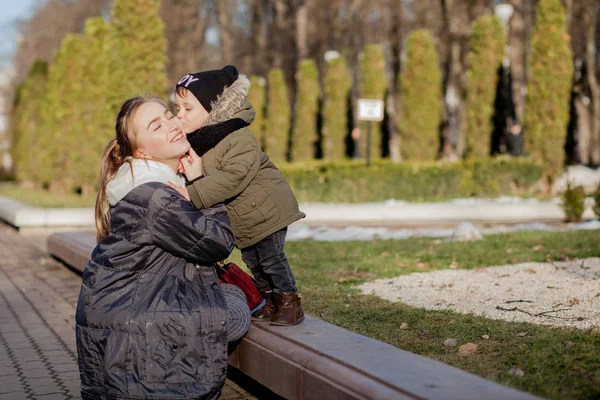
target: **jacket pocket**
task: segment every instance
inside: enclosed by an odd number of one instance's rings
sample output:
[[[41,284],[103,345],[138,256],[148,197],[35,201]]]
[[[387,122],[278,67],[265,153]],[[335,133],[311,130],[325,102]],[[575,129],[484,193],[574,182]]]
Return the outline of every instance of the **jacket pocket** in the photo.
[[[232,205],[238,217],[237,224],[242,229],[255,226],[265,222],[265,217],[261,210],[261,209],[268,200],[270,196],[264,189],[261,189],[256,192],[248,196],[236,204]]]
[[[186,371],[182,359],[182,354],[189,343],[186,343],[186,329],[181,323],[169,316],[168,322],[160,321],[163,317],[157,314],[155,321],[148,323],[147,328],[146,337],[147,343],[146,356],[145,381],[148,383],[163,383],[192,382],[197,379],[193,371]]]
[[[153,357],[154,361],[164,368],[167,368],[170,363],[181,350],[183,343],[182,341],[172,337],[163,337],[158,346],[155,352]]]

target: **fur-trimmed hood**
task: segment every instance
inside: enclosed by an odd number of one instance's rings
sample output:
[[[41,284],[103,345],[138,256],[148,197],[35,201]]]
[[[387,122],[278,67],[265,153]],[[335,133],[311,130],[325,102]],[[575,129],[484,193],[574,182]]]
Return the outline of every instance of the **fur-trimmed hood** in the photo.
[[[241,118],[250,124],[254,119],[254,110],[247,98],[250,87],[250,81],[245,75],[240,74],[235,82],[230,86],[224,89],[223,93],[219,96],[215,102],[211,103],[212,109],[204,126],[214,125],[234,118]]]

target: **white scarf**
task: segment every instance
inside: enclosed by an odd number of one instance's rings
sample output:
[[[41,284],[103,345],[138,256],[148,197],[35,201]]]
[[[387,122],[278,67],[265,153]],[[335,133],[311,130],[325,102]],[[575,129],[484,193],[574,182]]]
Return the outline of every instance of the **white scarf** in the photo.
[[[126,196],[132,190],[136,187],[149,182],[160,182],[166,184],[172,182],[182,187],[185,187],[185,178],[180,174],[175,173],[171,168],[164,164],[153,160],[139,159],[133,158],[130,165],[128,161],[122,165],[115,176],[107,185],[106,191],[108,200],[111,206],[113,206]]]

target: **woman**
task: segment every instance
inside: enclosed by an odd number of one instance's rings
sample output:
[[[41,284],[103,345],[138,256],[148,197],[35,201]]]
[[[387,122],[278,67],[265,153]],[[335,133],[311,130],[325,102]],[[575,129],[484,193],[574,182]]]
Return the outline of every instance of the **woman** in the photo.
[[[179,122],[160,99],[137,97],[124,102],[117,120],[115,138],[111,140],[103,156],[100,188],[96,204],[97,245],[85,270],[76,315],[77,346],[83,399],[216,399],[227,376],[228,342],[238,341],[249,327],[249,312],[244,294],[238,288],[219,284],[213,264],[228,257],[234,246],[234,239],[229,220],[223,206],[198,210],[174,189],[168,186],[169,182],[183,183],[176,172],[181,158],[190,148]]]

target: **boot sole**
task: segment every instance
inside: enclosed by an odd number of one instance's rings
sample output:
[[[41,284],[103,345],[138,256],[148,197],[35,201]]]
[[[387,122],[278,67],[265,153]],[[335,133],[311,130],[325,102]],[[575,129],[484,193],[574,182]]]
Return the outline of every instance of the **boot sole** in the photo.
[[[257,318],[251,317],[251,321],[256,322],[263,323],[267,323],[271,322],[271,319],[267,318]]]
[[[270,325],[277,326],[294,326],[299,324],[304,321],[305,317],[303,315],[303,317],[299,319],[299,320],[292,324],[283,323],[271,322]]]

